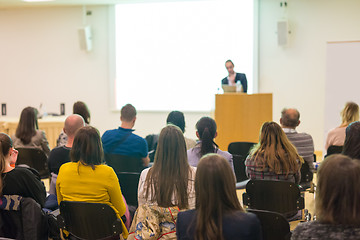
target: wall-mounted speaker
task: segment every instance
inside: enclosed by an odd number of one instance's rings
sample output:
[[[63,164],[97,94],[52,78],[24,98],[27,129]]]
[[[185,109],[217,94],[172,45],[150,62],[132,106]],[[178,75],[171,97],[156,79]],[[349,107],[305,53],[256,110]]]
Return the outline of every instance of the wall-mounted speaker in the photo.
[[[90,52],[89,51],[93,50],[92,49],[92,36],[91,27],[89,26],[84,26],[86,27],[79,28],[78,31],[79,37],[80,49]]]
[[[277,35],[278,45],[281,46],[287,45],[288,41],[288,36],[289,32],[288,25],[288,21],[286,20],[282,20],[277,22]]]

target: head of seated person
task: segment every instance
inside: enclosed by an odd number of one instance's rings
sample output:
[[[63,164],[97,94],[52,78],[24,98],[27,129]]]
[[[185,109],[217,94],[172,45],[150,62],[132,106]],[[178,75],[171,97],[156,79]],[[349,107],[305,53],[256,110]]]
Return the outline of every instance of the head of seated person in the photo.
[[[345,142],[343,148],[343,154],[348,156],[352,158],[360,159],[360,122],[358,121],[357,121],[350,124],[349,125],[346,129],[346,135]]]
[[[185,132],[185,118],[183,113],[179,111],[173,111],[169,113],[166,121],[168,125],[169,124],[172,124],[180,128],[183,133]]]
[[[250,153],[245,162],[247,174],[251,179],[255,179],[259,178],[266,179],[276,179],[287,180],[295,182],[300,182],[300,168],[303,161],[302,157],[300,157],[295,147],[288,139],[281,127],[275,122],[266,122],[261,126],[259,141],[250,151]]]
[[[85,125],[85,122],[82,116],[78,114],[72,114],[66,118],[64,125],[64,130],[63,128],[64,133],[66,133],[68,137],[67,146],[70,147],[71,147],[75,136],[76,131],[82,127],[86,126]]]
[[[73,104],[73,114],[77,114],[81,116],[84,120],[87,125],[91,123],[90,122],[91,117],[90,112],[87,106],[84,102],[80,101],[78,101]]]
[[[179,213],[177,225],[178,237],[181,239],[230,239],[229,236],[237,236],[241,239],[247,239],[251,236],[257,239],[255,235],[261,235],[260,224],[255,215],[245,213],[239,202],[236,192],[234,175],[226,159],[218,154],[211,153],[202,157],[198,165],[195,180],[196,202],[196,210]],[[232,224],[240,227],[237,228],[227,227]]]
[[[200,148],[199,157],[201,157],[208,153],[214,153],[215,151],[218,146],[214,141],[214,139],[217,135],[217,126],[215,120],[209,117],[202,117],[196,124],[196,135],[201,142],[200,143]]]
[[[31,142],[31,138],[36,135],[36,130],[38,130],[37,110],[35,108],[31,107],[27,107],[22,110],[20,117],[18,126],[16,130],[15,136],[25,145],[30,143]]]
[[[161,130],[160,134],[153,166],[149,169],[143,171],[142,175],[147,172],[143,190],[139,190],[139,204],[144,202],[148,203],[155,202],[158,206],[165,207],[177,206],[181,209],[186,209],[190,207],[194,207],[191,201],[194,201],[194,196],[193,180],[195,176],[195,170],[189,166],[187,159],[185,141],[182,131],[176,125],[169,124]],[[140,200],[144,197],[147,200]]]
[[[122,107],[121,112],[120,118],[121,122],[121,126],[122,128],[131,129],[134,127],[136,119],[137,112],[134,106],[130,104],[126,104],[126,105]]]
[[[349,125],[351,123],[359,120],[359,105],[354,102],[347,102],[344,107],[340,114],[341,115],[342,123],[340,127],[344,127]]]

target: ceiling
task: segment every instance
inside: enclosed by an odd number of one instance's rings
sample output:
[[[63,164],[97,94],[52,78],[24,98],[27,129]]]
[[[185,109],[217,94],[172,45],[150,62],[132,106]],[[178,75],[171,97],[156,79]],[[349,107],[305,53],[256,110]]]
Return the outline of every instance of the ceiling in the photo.
[[[169,0],[56,0],[45,2],[25,2],[21,0],[0,0],[0,8],[7,8],[22,7],[20,8],[27,7],[52,6],[64,6],[85,5],[110,5],[122,3],[129,3],[150,2],[162,2],[166,1],[169,2]],[[177,0],[172,0],[175,1],[179,1]]]

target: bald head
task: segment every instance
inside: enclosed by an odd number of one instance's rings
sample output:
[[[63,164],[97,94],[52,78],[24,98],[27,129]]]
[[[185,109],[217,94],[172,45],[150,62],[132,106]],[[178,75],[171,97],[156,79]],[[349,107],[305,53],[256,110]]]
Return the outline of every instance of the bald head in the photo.
[[[77,114],[72,114],[66,118],[64,126],[64,132],[67,134],[68,138],[74,138],[75,132],[80,128],[85,126],[85,123],[84,118]]]
[[[286,108],[282,110],[281,116],[280,123],[283,128],[291,128],[295,129],[300,123],[300,114],[297,109],[292,108],[286,109]]]

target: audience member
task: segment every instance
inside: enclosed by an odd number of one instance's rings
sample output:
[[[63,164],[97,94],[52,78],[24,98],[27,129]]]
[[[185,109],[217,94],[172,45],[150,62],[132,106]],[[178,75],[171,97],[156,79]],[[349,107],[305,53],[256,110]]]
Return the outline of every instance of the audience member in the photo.
[[[121,126],[117,129],[109,130],[104,133],[102,137],[103,148],[105,153],[116,154],[141,158],[144,166],[148,166],[149,162],[147,142],[139,136],[133,133],[133,128],[135,124],[136,118],[137,113],[135,107],[130,104],[126,105],[121,108],[121,114],[120,118],[121,122]]]
[[[13,143],[10,137],[6,134],[0,132],[0,170],[1,174],[0,181],[0,195],[19,195],[23,197],[28,197],[32,198],[43,207],[45,202],[46,193],[45,188],[43,184],[40,179],[40,177],[36,170],[30,169],[32,168],[18,167],[15,168],[10,165],[15,164],[17,159],[18,151],[13,148]]]
[[[348,125],[346,129],[346,136],[344,144],[342,153],[347,156],[351,158],[358,159],[360,160],[360,122],[356,121]]]
[[[177,206],[181,209],[194,208],[195,206],[194,181],[196,168],[189,166],[187,159],[185,141],[181,130],[177,127],[171,124],[170,124],[163,128],[160,134],[154,164],[153,166],[142,171],[139,182],[138,191],[138,201],[139,205],[148,204],[156,204],[162,207],[173,206]]]
[[[78,101],[74,103],[73,108],[73,114],[77,114],[81,116],[84,120],[86,125],[89,125],[90,123],[90,112],[87,106],[84,102]],[[63,131],[62,131],[59,136],[57,140],[57,146],[65,146],[68,140],[68,138],[67,134]]]
[[[314,164],[313,166],[314,158],[314,144],[311,135],[304,133],[297,133],[296,128],[300,123],[300,112],[296,109],[285,109],[281,113],[280,123],[283,130],[290,141],[296,148],[299,155],[304,159],[304,163],[308,165],[311,172],[314,172]]]
[[[56,184],[56,188],[58,203],[62,201],[75,201],[99,203],[107,204],[113,208],[119,218],[125,214],[126,206],[123,200],[121,191],[117,176],[112,168],[103,164],[103,151],[100,136],[98,130],[90,126],[87,126],[79,129],[76,133],[70,153],[71,162],[63,164],[60,168]],[[128,232],[123,222],[123,237],[126,239]]]
[[[196,168],[189,166],[186,154],[186,145],[182,131],[175,125],[170,124],[163,128],[160,134],[154,164],[153,166],[142,171],[139,182],[138,197],[139,206],[135,214],[130,231],[130,235],[128,239],[158,239],[165,234],[167,239],[176,239],[176,222],[178,211],[195,207],[195,196],[194,181]]]
[[[74,114],[67,117],[65,121],[63,131],[67,136],[67,140],[66,145],[54,148],[50,153],[48,160],[48,166],[51,173],[51,181],[49,193],[52,194],[56,194],[56,190],[55,188],[57,176],[60,168],[64,163],[70,162],[70,151],[73,144],[74,139],[76,131],[85,125],[84,119],[79,114]]]
[[[304,223],[300,223],[293,232],[291,239],[295,240],[310,239],[351,240],[360,239],[360,187],[360,162],[340,154],[335,154],[326,158],[321,164],[318,171],[315,203],[316,211],[316,221],[312,221]]]
[[[21,111],[20,119],[16,131],[15,135],[12,136],[13,142],[15,148],[20,148],[24,147],[29,148],[38,148],[44,151],[47,157],[50,152],[49,144],[46,138],[44,131],[38,130],[37,111],[34,107],[27,107]]]
[[[338,146],[342,146],[344,145],[345,137],[345,132],[346,128],[351,122],[358,121],[359,119],[359,107],[356,103],[352,102],[347,102],[344,108],[341,112],[341,115],[342,121],[341,125],[329,131],[327,135],[325,146],[325,154],[329,146],[333,145]]]
[[[209,154],[202,157],[198,165],[195,182],[196,200],[196,210],[192,210],[178,213],[177,227],[177,239],[192,240],[190,239],[205,240],[247,239],[262,239],[262,234],[260,222],[254,214],[250,213],[245,213],[238,200],[235,187],[235,178],[229,165],[225,158],[217,154]]]
[[[261,129],[259,143],[252,148],[249,155],[245,161],[246,169],[246,173],[250,179],[284,180],[299,183],[300,179],[300,170],[303,160],[298,154],[296,149],[287,138],[284,132],[278,124],[274,122],[265,122]]]
[[[201,157],[209,153],[216,153],[224,157],[229,163],[234,172],[233,160],[232,155],[226,151],[221,151],[218,146],[214,141],[214,137],[215,139],[217,135],[217,127],[216,123],[212,118],[208,117],[202,117],[196,124],[196,136],[198,137],[199,141],[195,147],[187,151],[188,160],[190,165],[196,167]]]
[[[172,124],[179,127],[182,131],[184,134],[185,132],[185,118],[183,113],[179,111],[173,111],[168,114],[167,121],[166,119],[167,124]],[[184,136],[186,144],[186,148],[189,149],[195,147],[196,143],[197,142],[193,139],[188,138]]]

